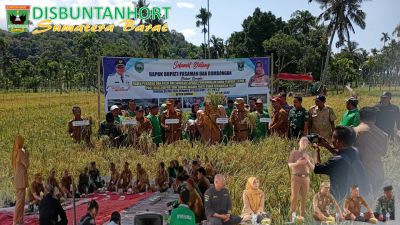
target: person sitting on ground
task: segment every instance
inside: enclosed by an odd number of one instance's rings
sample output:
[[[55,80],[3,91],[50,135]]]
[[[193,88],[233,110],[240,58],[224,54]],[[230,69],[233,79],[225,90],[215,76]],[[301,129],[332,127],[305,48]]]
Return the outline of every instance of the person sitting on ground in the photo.
[[[151,185],[153,186],[151,187],[154,192],[156,191],[165,192],[167,191],[169,187],[168,183],[169,179],[168,174],[165,169],[165,165],[164,162],[160,162],[162,163],[159,163],[159,167],[157,172],[155,180],[155,184]]]
[[[180,177],[184,177],[183,176],[188,174],[184,168],[183,166],[179,166],[178,169],[177,173],[176,178]]]
[[[359,189],[358,185],[351,185],[350,188],[351,195],[345,199],[344,206],[344,210],[346,214],[345,219],[345,220],[360,221],[369,221],[369,219],[374,218],[374,214],[372,210],[364,199],[363,196],[359,195]],[[369,211],[363,214],[365,215],[361,216],[360,217],[361,212],[361,208],[363,204],[367,209]]]
[[[129,188],[132,188],[133,184],[132,186],[133,175],[130,169],[129,168],[129,163],[127,162],[126,161],[124,165],[124,169],[121,173],[118,182],[119,188],[123,189],[124,192],[127,192]]]
[[[213,182],[216,172],[216,168],[215,170],[214,166],[211,161],[209,156],[207,154],[205,157],[204,168],[206,172],[206,176],[210,181],[210,183],[214,183]]]
[[[120,174],[119,173],[116,169],[115,165],[114,163],[110,163],[110,168],[111,174],[110,181],[107,187],[107,189],[111,191],[115,191],[118,187],[118,182]]]
[[[50,225],[48,224],[57,225],[66,225],[68,224],[68,220],[65,212],[60,202],[55,195],[54,191],[54,187],[51,185],[46,185],[46,191],[45,189],[46,194],[45,196],[40,202],[39,209],[40,207],[39,218],[39,225]],[[59,219],[60,216],[60,221]]]
[[[229,192],[225,187],[225,179],[223,175],[217,174],[214,180],[214,184],[211,188],[207,190],[204,196],[205,208],[205,212],[207,217],[207,221],[212,224],[225,225],[231,225],[238,224],[242,221],[241,217],[235,215],[231,215],[232,211],[232,203]]]
[[[96,168],[96,164],[95,162],[91,162],[91,170],[90,170],[88,175],[89,177],[89,192],[92,193],[93,193],[93,191],[98,189],[99,188],[103,188],[104,184],[105,184],[104,180],[101,179],[100,175],[100,171]]]
[[[312,216],[315,220],[316,221],[326,221],[328,217],[332,216],[330,217],[336,218],[336,213],[329,213],[329,208],[330,204],[333,204],[336,209],[338,214],[340,223],[343,219],[343,214],[340,209],[340,208],[337,203],[333,196],[329,193],[330,186],[330,182],[323,182],[321,185],[321,191],[314,196],[313,203],[314,212],[313,212]]]
[[[149,187],[149,179],[146,172],[142,167],[141,164],[137,164],[137,169],[136,184],[133,189],[135,193],[138,193],[146,191],[146,186]]]
[[[189,160],[190,159],[186,158],[185,157],[183,167],[187,174],[191,174],[192,171],[192,167],[190,165]]]
[[[198,179],[197,177],[198,171],[197,171],[200,166],[199,165],[198,161],[193,161],[192,164],[192,173],[190,175],[191,178],[194,179],[195,182],[198,183]]]
[[[174,193],[179,193],[185,180],[184,181],[184,176],[182,176],[178,177],[175,181],[175,182],[172,187],[173,187]]]
[[[195,215],[195,219],[196,223],[200,223],[202,219],[203,215],[203,202],[201,197],[197,192],[194,187],[194,180],[190,178],[186,182],[186,189],[190,191],[190,198],[188,204],[188,205],[190,209]]]
[[[259,180],[255,177],[250,177],[246,185],[246,188],[243,194],[243,198],[244,206],[242,211],[242,215],[240,216],[243,220],[244,221],[250,221],[252,218],[254,213],[257,215],[257,223],[261,223],[261,221],[265,218],[271,219],[270,215],[264,212],[264,199],[265,197],[263,191],[259,189]]]
[[[91,200],[88,204],[87,210],[87,214],[83,217],[81,219],[78,225],[96,225],[95,219],[97,214],[99,210],[99,206],[97,202],[95,200]]]
[[[211,186],[209,181],[206,177],[206,172],[204,168],[202,167],[201,166],[198,170],[198,183],[197,183],[202,195],[201,196],[203,200],[204,196],[205,193],[210,187]]]
[[[377,201],[377,203],[374,215],[375,218],[379,218],[377,219],[382,222],[386,222],[387,218],[386,219],[386,214],[389,213],[390,218],[388,219],[393,220],[395,220],[395,199],[393,193],[393,189],[392,185],[388,185],[383,187],[384,195],[380,197]]]
[[[84,172],[79,175],[78,184],[78,189],[80,194],[86,194],[86,188],[89,188],[89,182],[88,169],[86,166],[84,169]]]
[[[71,176],[69,176],[69,174],[68,170],[64,170],[64,176],[61,180],[61,187],[63,191],[64,194],[67,194],[68,198],[72,198],[73,196],[72,197],[71,187],[73,187],[73,192],[76,193],[77,189],[75,184],[71,184],[73,183]]]
[[[190,200],[190,196],[191,196],[190,192],[188,189],[184,189],[180,191],[178,199],[179,205],[179,207],[173,210],[171,214],[170,224],[173,225],[195,225],[196,223],[195,218],[195,214],[189,208],[188,204]]]
[[[114,211],[111,215],[110,221],[109,221],[108,225],[121,225],[121,216],[119,212],[118,211]]]
[[[56,186],[59,192],[59,194],[57,196],[58,198],[62,198],[60,197],[65,195],[64,194],[62,188],[60,187],[58,182],[55,176],[55,170],[53,167],[50,172],[50,174],[46,181],[46,185],[50,185],[54,187],[55,188]]]
[[[38,174],[35,174],[35,179],[32,183],[29,189],[28,199],[31,204],[39,205],[39,204],[42,199],[42,198],[40,195],[41,192],[45,193],[44,187],[42,183],[42,178],[40,173],[36,173]]]
[[[174,161],[170,161],[170,164],[168,168],[167,167],[167,171],[169,178],[169,186],[171,186],[174,182],[175,179],[177,175],[177,170],[175,168],[175,163]]]

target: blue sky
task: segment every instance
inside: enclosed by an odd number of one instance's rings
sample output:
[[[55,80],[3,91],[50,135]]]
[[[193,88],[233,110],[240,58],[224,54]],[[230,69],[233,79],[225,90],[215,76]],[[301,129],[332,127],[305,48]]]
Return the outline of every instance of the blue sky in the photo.
[[[308,4],[308,0],[282,0],[278,1],[264,0],[247,0],[243,1],[235,0],[210,0],[210,10],[213,15],[210,22],[210,35],[215,35],[225,40],[229,37],[232,32],[242,30],[241,25],[244,19],[251,15],[257,6],[263,11],[270,11],[278,17],[282,17],[283,20],[287,21],[295,10],[308,10],[315,16],[319,15],[322,11],[317,3]],[[370,51],[371,48],[380,48],[384,45],[380,40],[382,31],[392,33],[396,25],[400,23],[400,15],[398,11],[400,8],[400,0],[373,0],[364,2],[362,8],[367,14],[366,22],[367,26],[365,30],[356,27],[356,34],[351,35],[351,39],[358,42],[361,47]],[[203,35],[200,28],[195,27],[196,20],[195,15],[199,13],[199,8],[207,6],[207,0],[148,0],[151,6],[171,6],[170,17],[167,21],[169,29],[174,29],[183,33],[188,41],[200,46],[203,41]],[[133,7],[131,1],[119,0],[65,0],[61,1],[47,0],[30,0],[29,3],[25,0],[2,0],[0,3],[0,10],[4,10],[6,5],[24,5],[28,4],[41,7],[50,6],[114,6],[128,6]],[[0,13],[0,28],[6,29],[6,22],[4,13]],[[66,21],[53,21],[57,23],[77,24],[77,21],[68,20]],[[89,22],[93,24],[104,23],[104,21],[80,21],[83,22]],[[106,21],[116,24],[120,21]],[[36,24],[42,20],[35,20],[34,23]],[[338,50],[333,49],[335,53]]]

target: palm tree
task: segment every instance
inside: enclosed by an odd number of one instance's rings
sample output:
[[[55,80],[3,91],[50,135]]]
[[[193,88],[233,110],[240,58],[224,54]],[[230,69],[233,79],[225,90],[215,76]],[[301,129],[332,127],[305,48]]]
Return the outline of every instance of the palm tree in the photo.
[[[361,9],[361,4],[362,0],[313,0],[321,4],[320,8],[326,10],[316,19],[319,21],[328,22],[327,30],[326,34],[326,38],[330,37],[329,46],[326,59],[324,71],[320,88],[324,85],[325,81],[330,58],[332,45],[336,32],[339,40],[339,45],[345,41],[345,39],[350,43],[350,32],[355,33],[353,23],[357,25],[362,29],[365,29],[366,25],[365,21],[366,15]]]
[[[150,31],[143,35],[144,36],[141,42],[140,43],[148,54],[152,54],[154,58],[158,58],[162,48],[166,48],[170,46],[169,39],[171,38],[171,34],[168,30],[168,32],[154,32]],[[159,25],[162,27],[165,23],[164,21],[165,15],[160,18],[156,17],[155,19],[150,18],[146,20],[145,25],[152,25],[152,27]]]
[[[397,32],[397,37],[400,37],[400,22],[395,29],[392,34],[394,36]]]
[[[206,8],[202,8],[201,6],[200,13],[195,16],[196,20],[197,19],[196,23],[196,27],[198,27],[203,26],[202,33],[204,33],[204,44],[207,45],[206,42],[206,34],[208,31],[206,27],[206,24],[207,26],[212,15],[211,13],[207,12]],[[204,54],[206,59],[206,48],[204,48],[205,53]]]
[[[308,35],[310,31],[315,25],[316,19],[308,10],[304,11],[296,10],[291,16],[291,17],[295,17],[294,27],[294,31],[295,33],[299,33],[304,36]],[[306,38],[304,38],[304,41],[306,41]]]
[[[212,35],[210,42],[211,42],[213,46],[211,50],[211,58],[216,59],[217,59],[223,55],[224,51],[223,39],[215,37],[215,35]]]
[[[136,8],[138,15],[140,10],[140,9],[144,7],[148,7],[150,4],[151,3],[146,4],[146,0],[139,0],[136,2],[132,2]],[[148,13],[146,9],[144,12],[143,10],[143,17],[147,17],[147,13]],[[143,21],[141,18],[139,24],[140,25],[144,24],[143,23]],[[133,20],[135,19],[130,19]]]
[[[383,37],[379,40],[384,42],[384,46],[385,48],[385,43],[390,40],[389,33],[386,33],[382,32]]]
[[[372,52],[373,56],[376,56],[379,52],[376,48],[372,48],[374,49],[371,49],[371,54]]]

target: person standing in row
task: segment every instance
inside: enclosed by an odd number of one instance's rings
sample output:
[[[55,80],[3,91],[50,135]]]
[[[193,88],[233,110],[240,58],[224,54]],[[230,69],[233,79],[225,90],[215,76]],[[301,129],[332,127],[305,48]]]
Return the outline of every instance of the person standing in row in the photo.
[[[224,143],[226,143],[230,140],[231,141],[233,137],[233,125],[231,124],[226,124],[225,128],[224,129]],[[234,104],[233,100],[229,99],[227,102],[227,106],[228,106],[225,110],[227,116],[229,119],[231,115],[234,110]]]
[[[391,100],[392,96],[391,92],[384,92],[381,96],[381,100],[378,104],[374,106],[374,108],[376,112],[376,121],[375,125],[387,134],[388,134],[391,140],[394,140],[395,136],[394,131],[394,124],[396,124],[397,130],[398,130],[396,135],[400,137],[400,111],[398,106],[391,104]]]
[[[288,103],[287,100],[287,94],[285,92],[281,92],[279,97],[280,99],[281,108],[285,110],[287,114],[287,116],[292,108],[293,110],[293,106]]]
[[[269,123],[261,121],[261,118],[270,118],[269,114],[262,109],[264,109],[262,100],[260,99],[259,98],[256,102],[256,112],[252,112],[257,116],[256,129],[257,130],[252,129],[252,134],[253,140],[259,140],[265,138],[268,130]]]
[[[162,114],[161,121],[161,125],[165,130],[165,134],[166,144],[170,144],[182,139],[182,116],[180,110],[174,108],[174,100],[172,99],[167,99],[166,103],[167,107],[167,110],[163,111]],[[173,119],[178,119],[178,123],[170,124],[166,124],[166,120],[170,120]]]
[[[367,171],[369,178],[369,183],[371,184],[373,193],[377,193],[378,190],[380,190],[384,182],[384,178],[385,176],[383,166],[382,157],[386,155],[388,147],[388,135],[381,130],[374,124],[376,116],[373,107],[365,107],[360,110],[359,115],[359,119],[361,120],[361,124],[354,128],[357,136],[355,141],[354,146],[358,148],[362,157],[362,161],[364,166]]]
[[[292,169],[291,188],[292,193],[291,194],[291,199],[290,216],[294,212],[296,212],[297,203],[298,201],[299,193],[301,190],[301,210],[300,212],[302,217],[304,217],[306,205],[307,197],[308,190],[310,185],[309,173],[310,169],[314,171],[314,164],[312,160],[312,157],[310,153],[306,152],[306,148],[309,142],[308,137],[301,137],[299,144],[299,150],[295,150],[291,152],[288,162],[288,166]]]
[[[157,116],[159,109],[160,108],[156,105],[154,105],[149,109],[151,109],[150,114],[146,117],[150,120],[152,127],[152,138],[154,145],[155,143],[158,148],[159,146],[159,144],[162,143],[161,132],[160,122]]]
[[[293,100],[294,106],[295,107],[290,110],[288,117],[288,127],[289,135],[288,133],[289,138],[293,139],[297,139],[302,137],[304,133],[306,136],[308,133],[308,129],[310,118],[309,113],[306,109],[302,107],[302,97],[300,96],[295,96]]]
[[[13,225],[20,225],[24,224],[23,218],[24,216],[24,209],[26,189],[29,185],[28,180],[28,173],[27,173],[29,166],[29,151],[23,148],[24,141],[21,136],[17,136],[14,141],[13,152],[12,157],[12,161],[14,172],[14,186],[17,190],[17,199],[14,212]]]
[[[346,103],[346,106],[347,110],[343,117],[342,122],[341,120],[340,126],[344,126],[355,127],[359,125],[360,124],[359,117],[359,111],[357,107],[358,103],[358,101],[356,98],[352,97],[348,99],[345,99]]]
[[[229,119],[229,125],[233,125],[234,131],[233,137],[233,141],[240,142],[246,141],[248,139],[249,135],[249,130],[247,125],[243,122],[244,120],[247,116],[248,111],[244,109],[244,105],[245,103],[243,98],[237,98],[235,102],[236,108],[238,109],[233,110]]]
[[[277,97],[274,98],[270,100],[274,109],[272,112],[271,117],[271,123],[269,123],[269,131],[273,134],[277,135],[281,137],[285,137],[287,134],[287,114],[285,110],[281,108],[281,99]]]
[[[133,99],[129,101],[128,105],[128,109],[126,110],[122,110],[122,115],[125,117],[134,117],[136,116],[135,109],[136,108],[135,99],[134,101]]]
[[[153,128],[151,123],[149,119],[148,118],[144,116],[144,111],[142,106],[136,106],[135,110],[136,116],[132,119],[136,120],[139,126],[138,129],[135,130],[136,134],[136,138],[134,146],[135,146],[138,144],[138,140],[142,134],[146,132],[147,134],[148,132],[149,136],[152,136],[152,132]]]
[[[256,100],[258,100],[254,97],[250,97],[249,100],[249,108],[250,106],[249,111],[250,112],[252,113],[257,111],[256,106]]]
[[[335,128],[335,124],[336,116],[333,110],[330,106],[326,105],[325,104],[326,100],[325,96],[321,95],[318,95],[316,99],[314,99],[316,105],[311,107],[309,111],[310,118],[309,127],[311,131],[311,133],[315,133],[323,137],[328,140],[331,140],[332,133]]]
[[[339,222],[343,221],[344,218],[339,206],[334,198],[329,192],[330,187],[330,183],[328,182],[323,182],[321,185],[321,191],[319,192],[314,196],[313,203],[314,213],[313,211],[312,217],[317,221],[326,221],[328,217],[335,217],[337,216],[333,213],[329,213],[329,208],[330,204],[333,204],[336,209],[338,214],[339,214]]]
[[[200,131],[202,139],[203,144],[209,143],[213,144],[217,143],[220,139],[220,131],[218,125],[217,127],[214,111],[211,106],[209,102],[204,102],[205,110],[202,111],[200,118],[197,118],[199,126],[198,127]]]
[[[387,218],[386,219],[386,214],[389,213],[389,219],[391,220],[395,220],[395,199],[393,193],[393,189],[392,185],[388,185],[388,186],[383,187],[384,195],[378,198],[376,207],[374,215],[378,220],[382,222],[386,222]]]

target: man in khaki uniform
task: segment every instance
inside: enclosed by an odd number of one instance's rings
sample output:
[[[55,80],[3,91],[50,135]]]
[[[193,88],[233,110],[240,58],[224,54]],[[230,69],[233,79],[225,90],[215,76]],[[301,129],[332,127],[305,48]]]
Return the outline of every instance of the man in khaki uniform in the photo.
[[[330,187],[330,183],[328,182],[323,182],[321,185],[321,191],[315,195],[313,201],[313,205],[314,211],[312,215],[315,220],[318,221],[326,221],[327,217],[336,217],[335,213],[329,213],[329,208],[330,204],[333,204],[336,209],[338,214],[340,223],[343,219],[343,214],[340,209],[340,208],[334,198],[329,192]]]
[[[54,168],[52,168],[50,172],[50,174],[48,178],[46,179],[46,183],[44,184],[53,186],[54,190],[56,187],[60,193],[56,196],[59,197],[59,198],[65,195],[64,194],[64,193],[57,180],[55,176],[55,172],[56,173]]]
[[[137,164],[137,169],[136,184],[133,189],[135,193],[144,192],[146,189],[146,185],[148,186],[148,190],[150,190],[149,179],[146,172],[142,167],[141,164]]]
[[[136,120],[139,126],[138,129],[135,130],[136,134],[136,139],[134,145],[136,146],[138,143],[139,138],[142,134],[143,133],[147,132],[149,135],[150,136],[152,135],[152,131],[153,127],[150,121],[147,117],[144,117],[144,110],[142,106],[136,106],[135,110],[136,116],[132,119]]]
[[[290,215],[296,211],[297,204],[300,190],[301,192],[301,216],[305,217],[304,216],[306,208],[307,195],[310,183],[309,174],[309,169],[314,170],[314,164],[312,160],[312,157],[310,153],[306,152],[306,148],[309,142],[308,137],[301,137],[299,144],[299,150],[295,150],[291,152],[288,162],[288,166],[292,169],[291,188],[291,198]]]
[[[372,210],[364,199],[363,196],[359,195],[359,188],[357,185],[354,185],[350,186],[351,195],[345,199],[344,205],[344,209],[346,216],[345,215],[345,220],[368,221],[372,218],[375,218]],[[367,208],[368,212],[364,213],[364,217],[360,217],[362,204],[363,205]]]
[[[278,97],[276,97],[270,100],[274,109],[272,112],[271,117],[271,123],[269,123],[269,128],[270,132],[279,136],[283,137],[287,136],[287,114],[285,110],[281,108],[281,99]]]
[[[172,99],[167,99],[166,104],[168,109],[162,112],[161,123],[161,127],[165,129],[165,133],[166,143],[169,144],[177,141],[182,139],[182,116],[180,110],[174,108],[174,100]],[[180,121],[176,124],[168,124],[167,126],[166,121],[168,119],[177,119]]]
[[[91,125],[87,126],[73,126],[73,122],[78,121],[83,121],[84,119],[81,115],[81,108],[77,106],[72,108],[72,112],[74,116],[74,118],[69,121],[68,124],[68,132],[71,138],[73,138],[78,144],[81,140],[85,140],[88,147],[92,149],[93,145],[90,140],[91,130]],[[85,127],[89,127],[86,130]]]
[[[117,187],[118,189],[118,185],[117,183],[119,179],[119,175],[120,175],[116,168],[115,164],[113,163],[114,162],[110,163],[110,168],[111,174],[110,181],[107,187],[108,190],[111,191],[116,191]]]
[[[77,190],[76,185],[74,184],[72,185],[72,178],[69,174],[68,170],[64,170],[64,175],[62,179],[61,180],[61,186],[63,193],[68,195],[68,198],[72,198],[71,186],[74,186],[73,187],[73,191],[76,192]]]
[[[235,100],[235,104],[237,109],[233,110],[229,119],[229,125],[233,125],[234,129],[233,140],[236,141],[242,142],[247,140],[249,136],[249,130],[247,125],[243,121],[246,117],[248,112],[249,111],[245,110],[244,105],[245,103],[243,98],[238,98]]]
[[[323,137],[327,140],[331,140],[331,138],[333,131],[335,127],[335,122],[336,118],[335,114],[333,110],[330,106],[326,105],[325,104],[326,100],[325,96],[321,95],[318,95],[316,99],[314,99],[316,105],[311,107],[309,111],[310,119],[309,125],[311,132],[311,133],[315,133]]]
[[[128,191],[128,189],[132,187],[132,173],[130,169],[129,168],[129,163],[127,162],[126,161],[124,165],[124,169],[121,173],[119,177],[119,179],[117,183],[119,187],[117,187],[123,189],[123,191]]]
[[[42,178],[40,173],[36,174],[35,175],[35,179],[32,183],[29,189],[28,199],[30,203],[34,204],[39,205],[40,202],[42,198],[41,197],[40,195],[41,191],[44,195],[45,190],[42,182]]]

